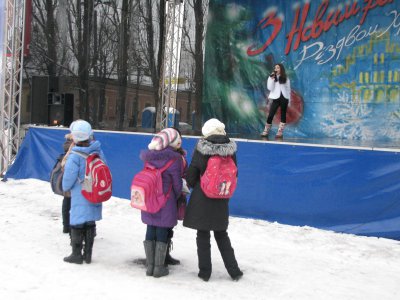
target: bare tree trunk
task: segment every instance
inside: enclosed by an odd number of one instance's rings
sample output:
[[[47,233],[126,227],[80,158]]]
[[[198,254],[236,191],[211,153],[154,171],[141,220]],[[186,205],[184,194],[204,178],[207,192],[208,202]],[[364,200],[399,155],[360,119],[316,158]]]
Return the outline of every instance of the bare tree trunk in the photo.
[[[194,82],[196,91],[195,98],[195,107],[196,115],[195,122],[194,126],[195,130],[199,130],[202,126],[202,109],[203,87],[203,60],[204,56],[203,52],[204,32],[204,19],[205,9],[203,4],[203,0],[194,0],[194,10],[196,22],[195,23],[195,69]]]
[[[164,50],[163,52],[164,48],[165,24],[165,17],[166,1],[160,1],[159,20],[160,20],[159,25],[159,33],[160,31],[159,38],[159,43],[158,60],[158,64],[157,68],[158,74],[158,78],[160,78],[162,69]]]
[[[142,69],[138,68],[137,73],[136,87],[134,103],[133,110],[133,117],[132,115],[133,121],[133,127],[137,127],[138,113],[139,93],[140,82],[141,70]]]
[[[90,40],[92,28],[93,0],[84,0],[83,4],[84,4],[83,18],[80,4],[80,0],[77,0],[78,23],[78,61],[79,65],[78,69],[78,73],[80,104],[79,114],[82,119],[89,120],[89,73],[90,51],[89,53],[90,45]]]
[[[99,89],[99,99],[98,118],[98,122],[99,124],[103,122],[103,117],[105,109],[106,101],[105,93],[106,91],[107,80],[106,76],[107,72],[107,57],[103,54],[100,60],[101,64],[100,70]]]
[[[56,25],[54,17],[54,12],[55,8],[52,0],[46,0],[45,4],[47,21],[46,22],[46,37],[48,58],[47,69],[48,74],[49,78],[49,92],[58,92],[58,83],[56,83],[57,77],[57,53],[56,48],[57,50],[56,43]]]
[[[92,120],[92,127],[97,128],[99,120],[98,116],[99,104],[100,100],[99,99],[100,95],[99,94],[99,74],[97,60],[98,62],[99,55],[97,29],[97,11],[93,11],[93,19],[94,17],[93,24],[93,56],[92,60],[93,70],[93,77],[95,81],[95,86],[93,92],[93,98],[94,102],[93,105],[93,109],[90,116]]]
[[[129,40],[128,36],[129,20],[129,0],[123,0],[122,5],[121,17],[121,21],[119,31],[120,37],[119,41],[118,62],[118,79],[119,87],[118,92],[117,107],[117,111],[116,130],[123,130],[124,126],[125,115],[126,95],[127,88],[128,66],[127,67],[128,59],[128,50]]]
[[[160,78],[161,68],[163,60],[164,31],[165,23],[164,25],[165,13],[165,0],[160,0],[159,21],[159,36],[158,59],[156,62],[156,52],[154,44],[154,32],[153,21],[152,0],[145,0],[145,8],[146,14],[144,18],[146,26],[147,46],[147,53],[149,68],[153,86],[153,93],[155,101],[156,114],[157,116],[159,112],[160,100],[160,90],[159,92],[160,84]]]
[[[102,75],[99,81],[99,99],[98,118],[98,124],[100,125],[103,121],[103,116],[104,114],[106,101],[105,96],[105,92],[107,81],[105,75],[107,71],[106,59],[104,56],[104,61],[101,66],[102,74]]]

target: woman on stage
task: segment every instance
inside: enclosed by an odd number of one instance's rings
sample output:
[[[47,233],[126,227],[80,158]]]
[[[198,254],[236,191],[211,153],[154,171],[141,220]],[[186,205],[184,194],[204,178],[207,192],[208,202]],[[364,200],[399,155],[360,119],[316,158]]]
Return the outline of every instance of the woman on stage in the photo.
[[[267,137],[271,129],[273,119],[279,107],[281,108],[281,121],[275,138],[282,138],[284,129],[286,124],[286,114],[288,105],[290,101],[290,96],[291,90],[290,85],[290,81],[286,74],[284,66],[281,64],[276,64],[273,71],[268,78],[267,87],[270,93],[268,98],[272,100],[266,124],[264,130],[261,134],[262,137]]]

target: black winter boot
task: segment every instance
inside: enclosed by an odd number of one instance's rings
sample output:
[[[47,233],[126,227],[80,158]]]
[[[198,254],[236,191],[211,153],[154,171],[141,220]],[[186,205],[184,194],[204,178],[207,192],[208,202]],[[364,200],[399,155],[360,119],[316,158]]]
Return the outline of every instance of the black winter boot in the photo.
[[[69,256],[64,258],[64,261],[67,262],[71,263],[82,264],[83,260],[82,254],[83,238],[83,229],[79,229],[71,228],[71,238],[72,254]]]
[[[167,244],[167,251],[165,261],[165,265],[179,265],[180,263],[180,261],[176,259],[175,259],[170,255],[170,251],[171,253],[173,247],[173,243],[171,239],[168,239]]]
[[[70,233],[70,227],[69,226],[65,226],[64,224],[63,229],[63,233]]]
[[[198,263],[199,270],[198,277],[205,281],[207,281],[210,279],[212,270],[211,255],[210,232],[208,231],[197,231],[197,236],[196,241],[197,245]]]
[[[168,266],[167,268],[164,264],[165,262],[165,258],[168,246],[167,243],[160,242],[156,242],[155,247],[155,258],[154,262],[155,264],[154,269],[153,276],[157,278],[168,275],[169,273]]]
[[[85,230],[84,235],[85,233],[84,240],[85,241],[84,248],[83,257],[86,263],[89,264],[91,263],[92,257],[92,252],[94,241],[95,234],[96,230],[96,225],[85,226]]]
[[[154,269],[155,251],[155,242],[154,240],[150,241],[151,240],[146,240],[142,243],[144,243],[144,247],[146,256],[146,261],[145,263],[147,268],[146,271],[146,276],[153,276]]]
[[[233,280],[237,281],[243,276],[243,272],[239,269],[238,264],[235,257],[234,250],[231,245],[231,243],[227,232],[225,231],[215,231],[214,235],[225,266],[229,274]]]

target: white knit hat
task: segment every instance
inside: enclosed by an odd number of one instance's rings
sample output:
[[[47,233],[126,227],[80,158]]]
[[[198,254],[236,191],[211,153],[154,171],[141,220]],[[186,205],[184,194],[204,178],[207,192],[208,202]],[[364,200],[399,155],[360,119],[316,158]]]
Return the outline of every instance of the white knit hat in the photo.
[[[93,133],[91,126],[87,121],[83,120],[76,120],[70,125],[70,129],[73,140],[75,143],[83,141],[89,140]]]
[[[149,150],[160,150],[164,149],[169,146],[174,147],[172,148],[178,149],[181,145],[182,141],[180,135],[177,130],[176,130],[172,128],[166,128],[161,131],[154,136],[148,147]]]
[[[204,137],[207,137],[213,135],[226,135],[225,129],[225,125],[217,119],[213,118],[205,122],[202,128],[202,133]]]

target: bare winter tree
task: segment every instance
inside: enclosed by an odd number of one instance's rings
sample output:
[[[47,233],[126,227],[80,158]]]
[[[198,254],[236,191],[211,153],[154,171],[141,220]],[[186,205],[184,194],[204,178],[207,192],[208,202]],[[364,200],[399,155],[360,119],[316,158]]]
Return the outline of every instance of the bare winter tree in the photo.
[[[115,128],[121,130],[126,127],[127,115],[127,93],[131,78],[136,82],[136,92],[133,103],[132,124],[136,125],[139,96],[139,84],[142,78],[151,79],[156,109],[160,110],[160,77],[163,60],[164,49],[165,16],[166,0],[73,0],[69,1],[53,0],[33,0],[34,8],[33,37],[31,45],[31,57],[29,61],[29,67],[34,69],[35,74],[45,74],[53,78],[67,74],[77,78],[77,88],[79,92],[79,117],[90,120],[95,127],[101,126],[106,102],[106,86],[112,78],[118,81],[118,90],[116,102],[116,111]],[[209,0],[187,0],[193,16],[188,23],[186,36],[190,39],[187,48],[193,58],[194,63],[188,63],[190,70],[185,72],[190,75],[196,95],[196,113],[201,114],[203,48],[204,32],[204,13]]]
[[[69,1],[67,12],[69,28],[69,34],[72,51],[78,63],[78,84],[80,104],[79,109],[79,117],[84,119],[89,120],[89,84],[90,64],[91,60],[90,55],[90,44],[92,35],[93,21],[93,11],[94,5],[93,0],[76,0],[75,3],[73,1]]]
[[[105,109],[105,98],[106,86],[111,76],[115,73],[116,65],[115,57],[117,57],[118,45],[118,40],[116,37],[115,15],[117,9],[116,2],[109,1],[104,3],[99,1],[95,5],[93,27],[93,53],[92,57],[93,73],[93,78],[96,84],[94,90],[90,92],[93,96],[94,102],[91,117],[94,127],[98,128],[103,121],[103,117]]]
[[[32,62],[30,65],[35,67],[37,73],[43,73],[49,76],[50,85],[54,84],[57,73],[57,26],[55,19],[56,4],[54,0],[33,0],[33,17],[34,21],[32,34],[33,38],[31,45],[32,56]],[[54,86],[50,86],[49,89],[54,89]]]
[[[61,76],[65,74],[74,76],[74,65],[67,34],[68,32],[68,20],[66,14],[66,10],[67,2],[54,0],[33,0],[32,39],[30,45],[30,55],[27,64],[27,69],[31,70],[32,74],[37,75],[47,75],[50,77]]]
[[[140,13],[144,26],[145,36],[140,38],[140,46],[144,54],[144,56],[148,70],[153,86],[153,91],[156,110],[158,111],[160,107],[160,95],[159,91],[160,85],[160,77],[162,62],[162,55],[163,55],[165,23],[165,0],[158,1],[150,0],[141,0],[139,8]]]
[[[184,44],[184,51],[188,51],[192,56],[194,60],[194,70],[193,87],[195,94],[194,107],[196,115],[195,123],[195,127],[198,131],[202,125],[202,108],[203,86],[203,67],[204,53],[205,27],[205,21],[208,5],[208,0],[188,0],[187,3],[190,9],[186,12],[185,19],[184,34],[186,42]],[[193,30],[194,32],[194,44],[193,41]],[[189,17],[194,15],[194,19]]]
[[[118,59],[117,65],[118,87],[117,109],[116,128],[118,130],[123,130],[124,126],[126,106],[127,87],[128,81],[128,66],[129,40],[129,33],[130,25],[133,0],[122,0],[121,12],[119,28]]]
[[[128,58],[129,56],[129,73],[136,86],[135,90],[135,94],[132,105],[132,114],[130,117],[130,126],[137,127],[137,123],[139,112],[139,94],[140,86],[144,77],[144,70],[148,69],[144,58],[145,56],[139,43],[140,37],[143,33],[141,26],[141,20],[139,8],[139,2],[140,1],[136,0],[131,14],[132,18],[130,29],[130,43],[128,51],[129,51]]]

